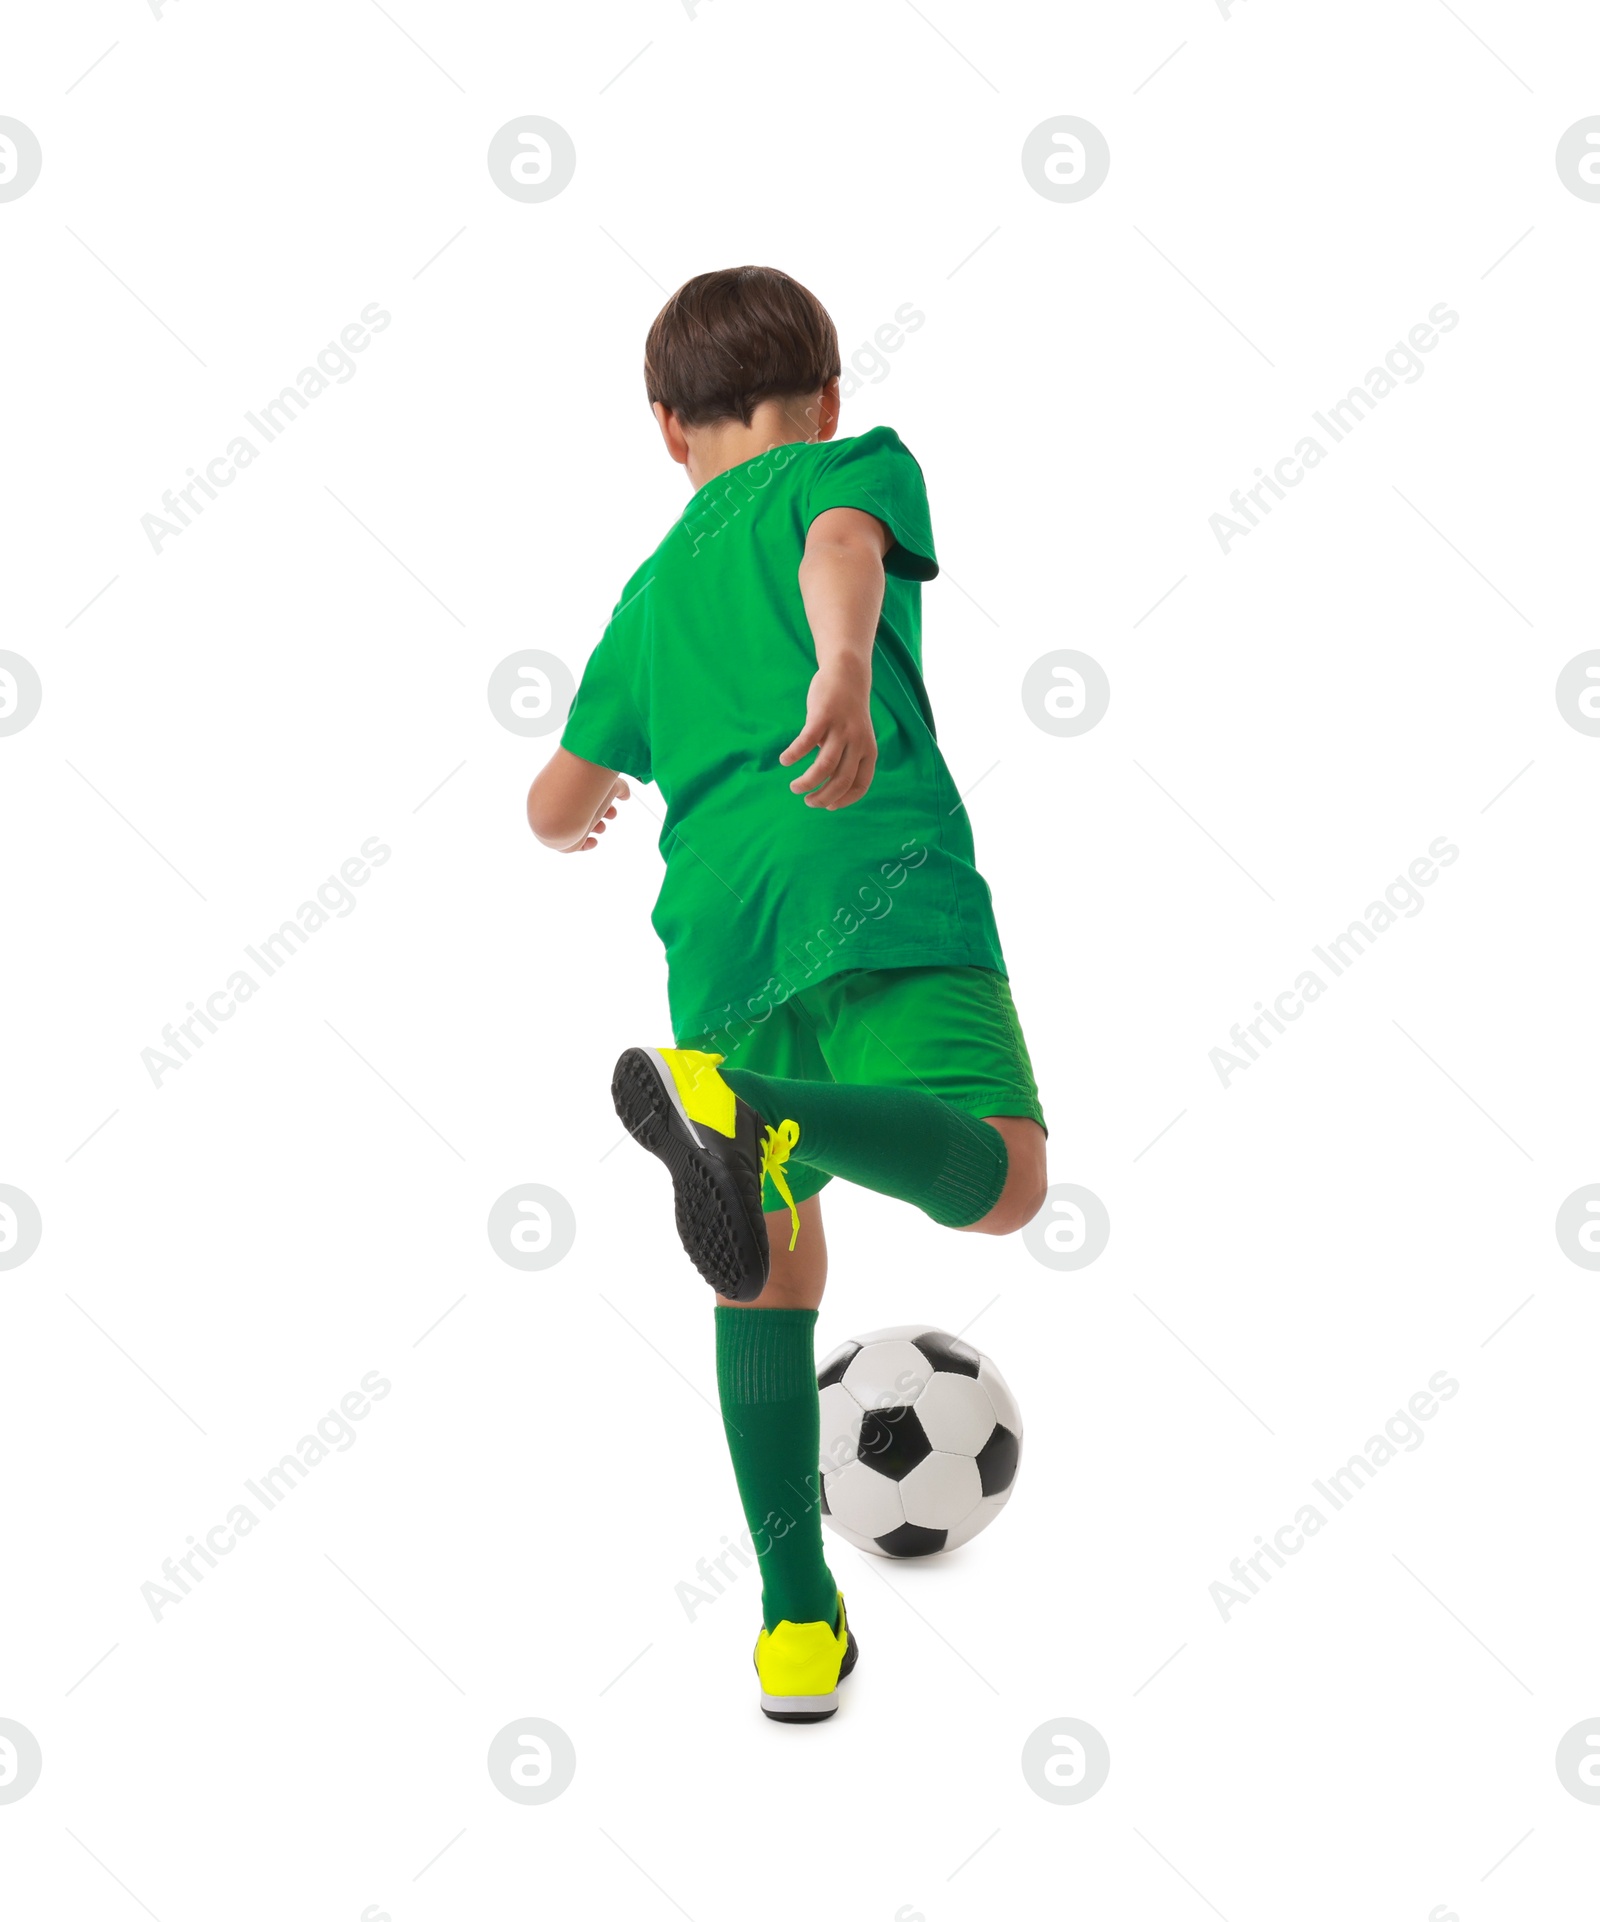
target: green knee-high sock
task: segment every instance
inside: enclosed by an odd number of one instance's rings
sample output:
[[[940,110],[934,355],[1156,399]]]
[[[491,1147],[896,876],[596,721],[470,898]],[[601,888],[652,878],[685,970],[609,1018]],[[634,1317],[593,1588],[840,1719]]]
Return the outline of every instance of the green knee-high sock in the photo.
[[[996,1204],[1005,1182],[1009,1162],[1005,1141],[997,1129],[927,1092],[774,1078],[746,1070],[723,1069],[723,1078],[769,1125],[793,1118],[801,1128],[795,1161],[916,1205],[942,1226],[963,1227],[978,1221]]]
[[[718,1306],[715,1310],[717,1378],[724,1425],[745,1516],[762,1571],[764,1624],[770,1631],[782,1620],[835,1622],[837,1589],[823,1554],[818,1474],[820,1423],[813,1350],[816,1310]]]

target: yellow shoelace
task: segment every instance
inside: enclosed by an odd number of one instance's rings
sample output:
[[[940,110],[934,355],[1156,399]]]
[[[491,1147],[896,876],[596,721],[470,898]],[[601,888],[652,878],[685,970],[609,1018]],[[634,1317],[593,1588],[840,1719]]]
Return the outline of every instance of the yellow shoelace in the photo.
[[[789,1209],[792,1225],[789,1249],[793,1251],[797,1241],[800,1225],[798,1209],[783,1171],[790,1152],[798,1145],[800,1134],[798,1122],[786,1120],[777,1127],[767,1126],[762,1152],[762,1175],[769,1178]]]

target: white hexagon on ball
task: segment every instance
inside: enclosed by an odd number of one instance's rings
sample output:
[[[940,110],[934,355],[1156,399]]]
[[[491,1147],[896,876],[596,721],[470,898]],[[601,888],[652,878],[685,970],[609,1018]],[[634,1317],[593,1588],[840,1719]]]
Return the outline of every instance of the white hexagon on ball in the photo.
[[[909,1340],[869,1337],[844,1373],[843,1384],[865,1409],[913,1405],[931,1378],[934,1370],[928,1360]]]
[[[901,1526],[906,1519],[902,1507],[899,1483],[879,1473],[865,1462],[859,1460],[825,1477],[825,1489],[831,1518],[862,1536],[873,1538],[890,1533]]]
[[[934,1374],[916,1401],[916,1412],[933,1449],[974,1457],[991,1434],[997,1418],[991,1396],[974,1387],[972,1377],[944,1372]]]
[[[917,1526],[951,1531],[967,1518],[982,1498],[981,1476],[973,1456],[933,1451],[899,1483],[901,1503],[907,1521]]]

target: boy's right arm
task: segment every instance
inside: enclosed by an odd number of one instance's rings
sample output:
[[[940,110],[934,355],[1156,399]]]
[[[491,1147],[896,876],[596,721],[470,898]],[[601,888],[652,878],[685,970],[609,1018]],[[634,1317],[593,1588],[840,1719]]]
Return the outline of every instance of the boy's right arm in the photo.
[[[534,835],[546,846],[561,852],[585,851],[594,847],[605,830],[605,822],[616,817],[616,803],[630,797],[627,781],[616,771],[599,766],[559,746],[531,785],[527,800],[527,818]]]

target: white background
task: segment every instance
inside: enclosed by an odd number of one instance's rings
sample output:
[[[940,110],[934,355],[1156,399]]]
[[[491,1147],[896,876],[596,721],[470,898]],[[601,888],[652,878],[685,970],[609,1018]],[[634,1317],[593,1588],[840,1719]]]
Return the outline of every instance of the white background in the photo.
[[[1600,1822],[1556,1777],[1558,1737],[1600,1709],[1594,1619],[1592,1356],[1599,1280],[1560,1251],[1555,1210],[1600,1173],[1595,1124],[1593,815],[1600,747],[1557,711],[1556,673],[1592,645],[1596,256],[1600,212],[1557,178],[1557,138],[1599,107],[1600,27],[1578,7],[1173,0],[1133,10],[649,1],[586,10],[428,4],[88,0],[7,18],[0,104],[42,143],[39,183],[3,205],[8,647],[37,668],[44,706],[0,746],[8,980],[0,1175],[41,1209],[39,1251],[0,1277],[7,1576],[0,1711],[39,1739],[43,1777],[0,1815],[9,1911],[32,1918],[776,1917],[1514,1918],[1569,1912]],[[740,1522],[715,1404],[710,1303],[676,1247],[660,1172],[619,1141],[607,1081],[620,1045],[666,1038],[651,790],[583,861],[536,849],[521,798],[549,746],[499,726],[484,693],[498,661],[537,646],[579,670],[621,586],[684,500],[643,403],[641,341],[664,294],[693,272],[747,260],[783,265],[830,304],[848,353],[910,300],[927,318],[847,407],[844,432],[891,422],[926,468],[945,576],[925,593],[928,683],[974,824],[1051,1124],[1052,1173],[1107,1203],[1110,1248],[1072,1274],[835,1185],[819,1348],[892,1321],[965,1327],[1009,1377],[1028,1422],[1019,1492],[993,1529],[948,1562],[873,1565],[833,1543],[864,1655],[837,1720],[812,1731],[767,1726],[754,1706],[755,1574],[689,1620],[674,1591]],[[1207,1591],[1442,1367],[1462,1388],[1406,1452],[1226,1624]],[[373,300],[393,325],[199,520],[155,554],[139,523]],[[1226,1089],[1207,1057],[1441,834],[1461,855],[1401,923]],[[201,1052],[154,1087],[140,1056],[373,834],[393,859]],[[1261,527],[1223,554],[1206,523],[1443,300],[1461,323]],[[375,1367],[393,1392],[189,1597],[152,1620],[143,1585]],[[578,1239],[559,1267],[529,1275],[498,1260],[484,1228],[496,1196],[532,1180],[569,1198]],[[1061,646],[1090,652],[1111,677],[1109,715],[1075,740],[1037,729],[1019,699],[1028,665]],[[1058,1715],[1088,1720],[1111,1747],[1107,1786],[1073,1808],[1038,1798],[1019,1767],[1026,1735]],[[576,1781],[540,1808],[498,1794],[484,1762],[495,1731],[536,1714],[572,1736]],[[495,129],[536,112],[572,134],[576,179],[537,206],[500,193],[484,162]],[[1072,112],[1107,135],[1110,179],[1077,205],[1033,192],[1019,162],[1030,129]]]

